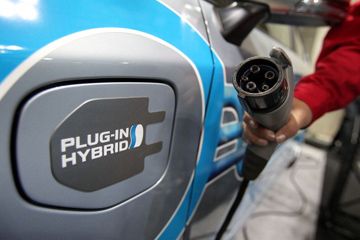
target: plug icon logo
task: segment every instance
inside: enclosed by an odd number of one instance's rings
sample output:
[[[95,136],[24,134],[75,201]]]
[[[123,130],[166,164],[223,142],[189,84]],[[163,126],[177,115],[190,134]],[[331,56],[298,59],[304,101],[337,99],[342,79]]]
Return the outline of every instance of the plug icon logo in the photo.
[[[144,165],[145,157],[161,151],[162,147],[161,139],[157,142],[150,144],[146,144],[146,128],[148,124],[161,123],[165,117],[165,112],[148,113],[149,98],[117,98],[115,99],[97,99],[86,102],[73,111],[58,127],[55,131],[50,141],[51,162],[52,172],[56,180],[62,184],[81,191],[95,191],[108,186],[127,179],[141,173],[144,169]]]

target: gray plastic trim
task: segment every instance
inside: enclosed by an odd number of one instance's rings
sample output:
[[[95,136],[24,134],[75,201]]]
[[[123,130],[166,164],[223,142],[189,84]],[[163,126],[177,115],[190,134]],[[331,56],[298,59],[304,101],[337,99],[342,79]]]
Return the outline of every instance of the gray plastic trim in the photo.
[[[232,167],[215,178],[210,182],[206,185],[206,188],[203,193],[199,204],[197,207],[196,212],[189,225],[190,234],[190,239],[198,239],[200,238],[213,239],[220,228],[222,223],[225,218],[230,207],[236,196],[236,193],[240,182],[237,178],[236,173],[236,168]]]
[[[221,126],[222,127],[233,124],[239,124],[239,117],[237,112],[235,108],[231,107],[224,107],[222,111]]]
[[[223,144],[217,147],[214,161],[218,161],[223,158],[233,153],[237,150],[238,140],[239,139],[236,139],[229,142]]]
[[[36,232],[36,238],[53,238],[59,236],[63,238],[117,239],[121,232],[121,239],[154,239],[169,221],[181,202],[189,186],[198,154],[204,111],[204,94],[198,72],[193,63],[181,52],[169,44],[150,35],[131,30],[110,28],[90,30],[69,36],[55,42],[40,50],[22,64],[5,80],[0,97],[0,110],[3,114],[0,119],[0,126],[3,131],[0,137],[0,187],[6,194],[0,194],[0,204],[2,208],[0,219],[0,238],[29,238]],[[172,87],[176,96],[176,109],[172,141],[166,173],[156,184],[137,195],[121,203],[105,209],[96,211],[84,211],[77,209],[52,208],[46,205],[40,205],[30,201],[15,182],[12,169],[16,166],[12,159],[9,144],[12,135],[11,131],[16,110],[24,97],[41,88],[51,85],[62,85],[78,83],[88,83],[96,79],[105,79],[112,82],[126,82],[130,80],[142,79],[143,81],[164,83]],[[159,61],[164,65],[159,68]],[[211,66],[211,58],[208,65]]]
[[[21,113],[17,135],[17,163],[21,185],[29,198],[38,203],[62,207],[81,208],[105,208],[119,203],[130,198],[158,182],[164,172],[167,165],[170,146],[175,104],[175,96],[173,91],[169,86],[158,83],[125,83],[110,83],[76,84],[48,89],[32,97],[24,107]],[[145,142],[149,144],[158,141],[162,141],[162,148],[161,152],[151,155],[146,158],[143,172],[125,180],[93,192],[85,192],[72,189],[56,181],[52,173],[49,159],[50,153],[49,142],[54,132],[64,119],[72,113],[78,107],[92,99],[103,99],[137,97],[145,97],[149,97],[149,112],[166,111],[166,116],[163,122],[150,125],[146,130],[146,137]],[[127,109],[113,109],[122,112],[113,114],[126,114]],[[38,174],[33,174],[35,169]],[[44,117],[39,119],[39,115]]]

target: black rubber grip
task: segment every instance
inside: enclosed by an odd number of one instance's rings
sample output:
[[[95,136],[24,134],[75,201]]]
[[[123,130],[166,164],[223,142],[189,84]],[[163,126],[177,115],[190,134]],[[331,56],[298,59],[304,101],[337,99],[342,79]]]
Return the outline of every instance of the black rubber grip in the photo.
[[[268,159],[263,158],[259,156],[253,152],[248,148],[247,148],[245,153],[242,171],[242,175],[245,179],[250,180],[255,180],[265,167],[267,163]]]

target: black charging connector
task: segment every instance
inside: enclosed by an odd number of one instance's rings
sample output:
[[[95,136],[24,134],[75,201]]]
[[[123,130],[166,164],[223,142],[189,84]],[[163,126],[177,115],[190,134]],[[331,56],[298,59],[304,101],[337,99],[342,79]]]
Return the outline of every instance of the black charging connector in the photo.
[[[243,107],[254,120],[264,127],[276,131],[280,129],[288,120],[292,105],[294,84],[293,81],[293,73],[291,61],[284,51],[279,48],[273,48],[270,53],[270,58],[266,57],[253,57],[246,60],[240,64],[234,75],[233,84],[238,93],[239,101]],[[248,145],[244,155],[242,173],[243,180],[239,187],[237,195],[230,209],[226,218],[215,239],[220,240],[227,229],[246,191],[249,181],[255,180],[261,173],[277,146],[276,142],[272,142],[265,146]]]
[[[239,100],[243,107],[254,120],[264,127],[276,131],[280,129],[288,120],[292,105],[293,93],[293,75],[292,66],[289,58],[281,48],[273,48],[270,53],[270,58],[266,57],[257,57],[249,58],[240,65],[234,75],[233,82],[234,86],[238,93]],[[246,150],[244,158],[243,170],[242,174],[245,179],[252,180],[256,179],[257,177],[265,167],[267,162],[275,150],[278,145],[274,142],[270,142],[266,147],[261,146],[249,145]]]

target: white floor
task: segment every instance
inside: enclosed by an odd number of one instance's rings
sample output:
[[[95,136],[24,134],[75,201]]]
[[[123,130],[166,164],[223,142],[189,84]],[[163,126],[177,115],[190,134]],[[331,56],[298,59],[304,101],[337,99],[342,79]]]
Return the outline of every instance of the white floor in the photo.
[[[235,240],[312,240],[315,232],[319,204],[321,196],[322,183],[326,159],[326,155],[325,151],[306,145],[301,146],[301,152],[294,165],[281,173],[264,198],[255,211],[247,221],[244,227],[238,231]]]

